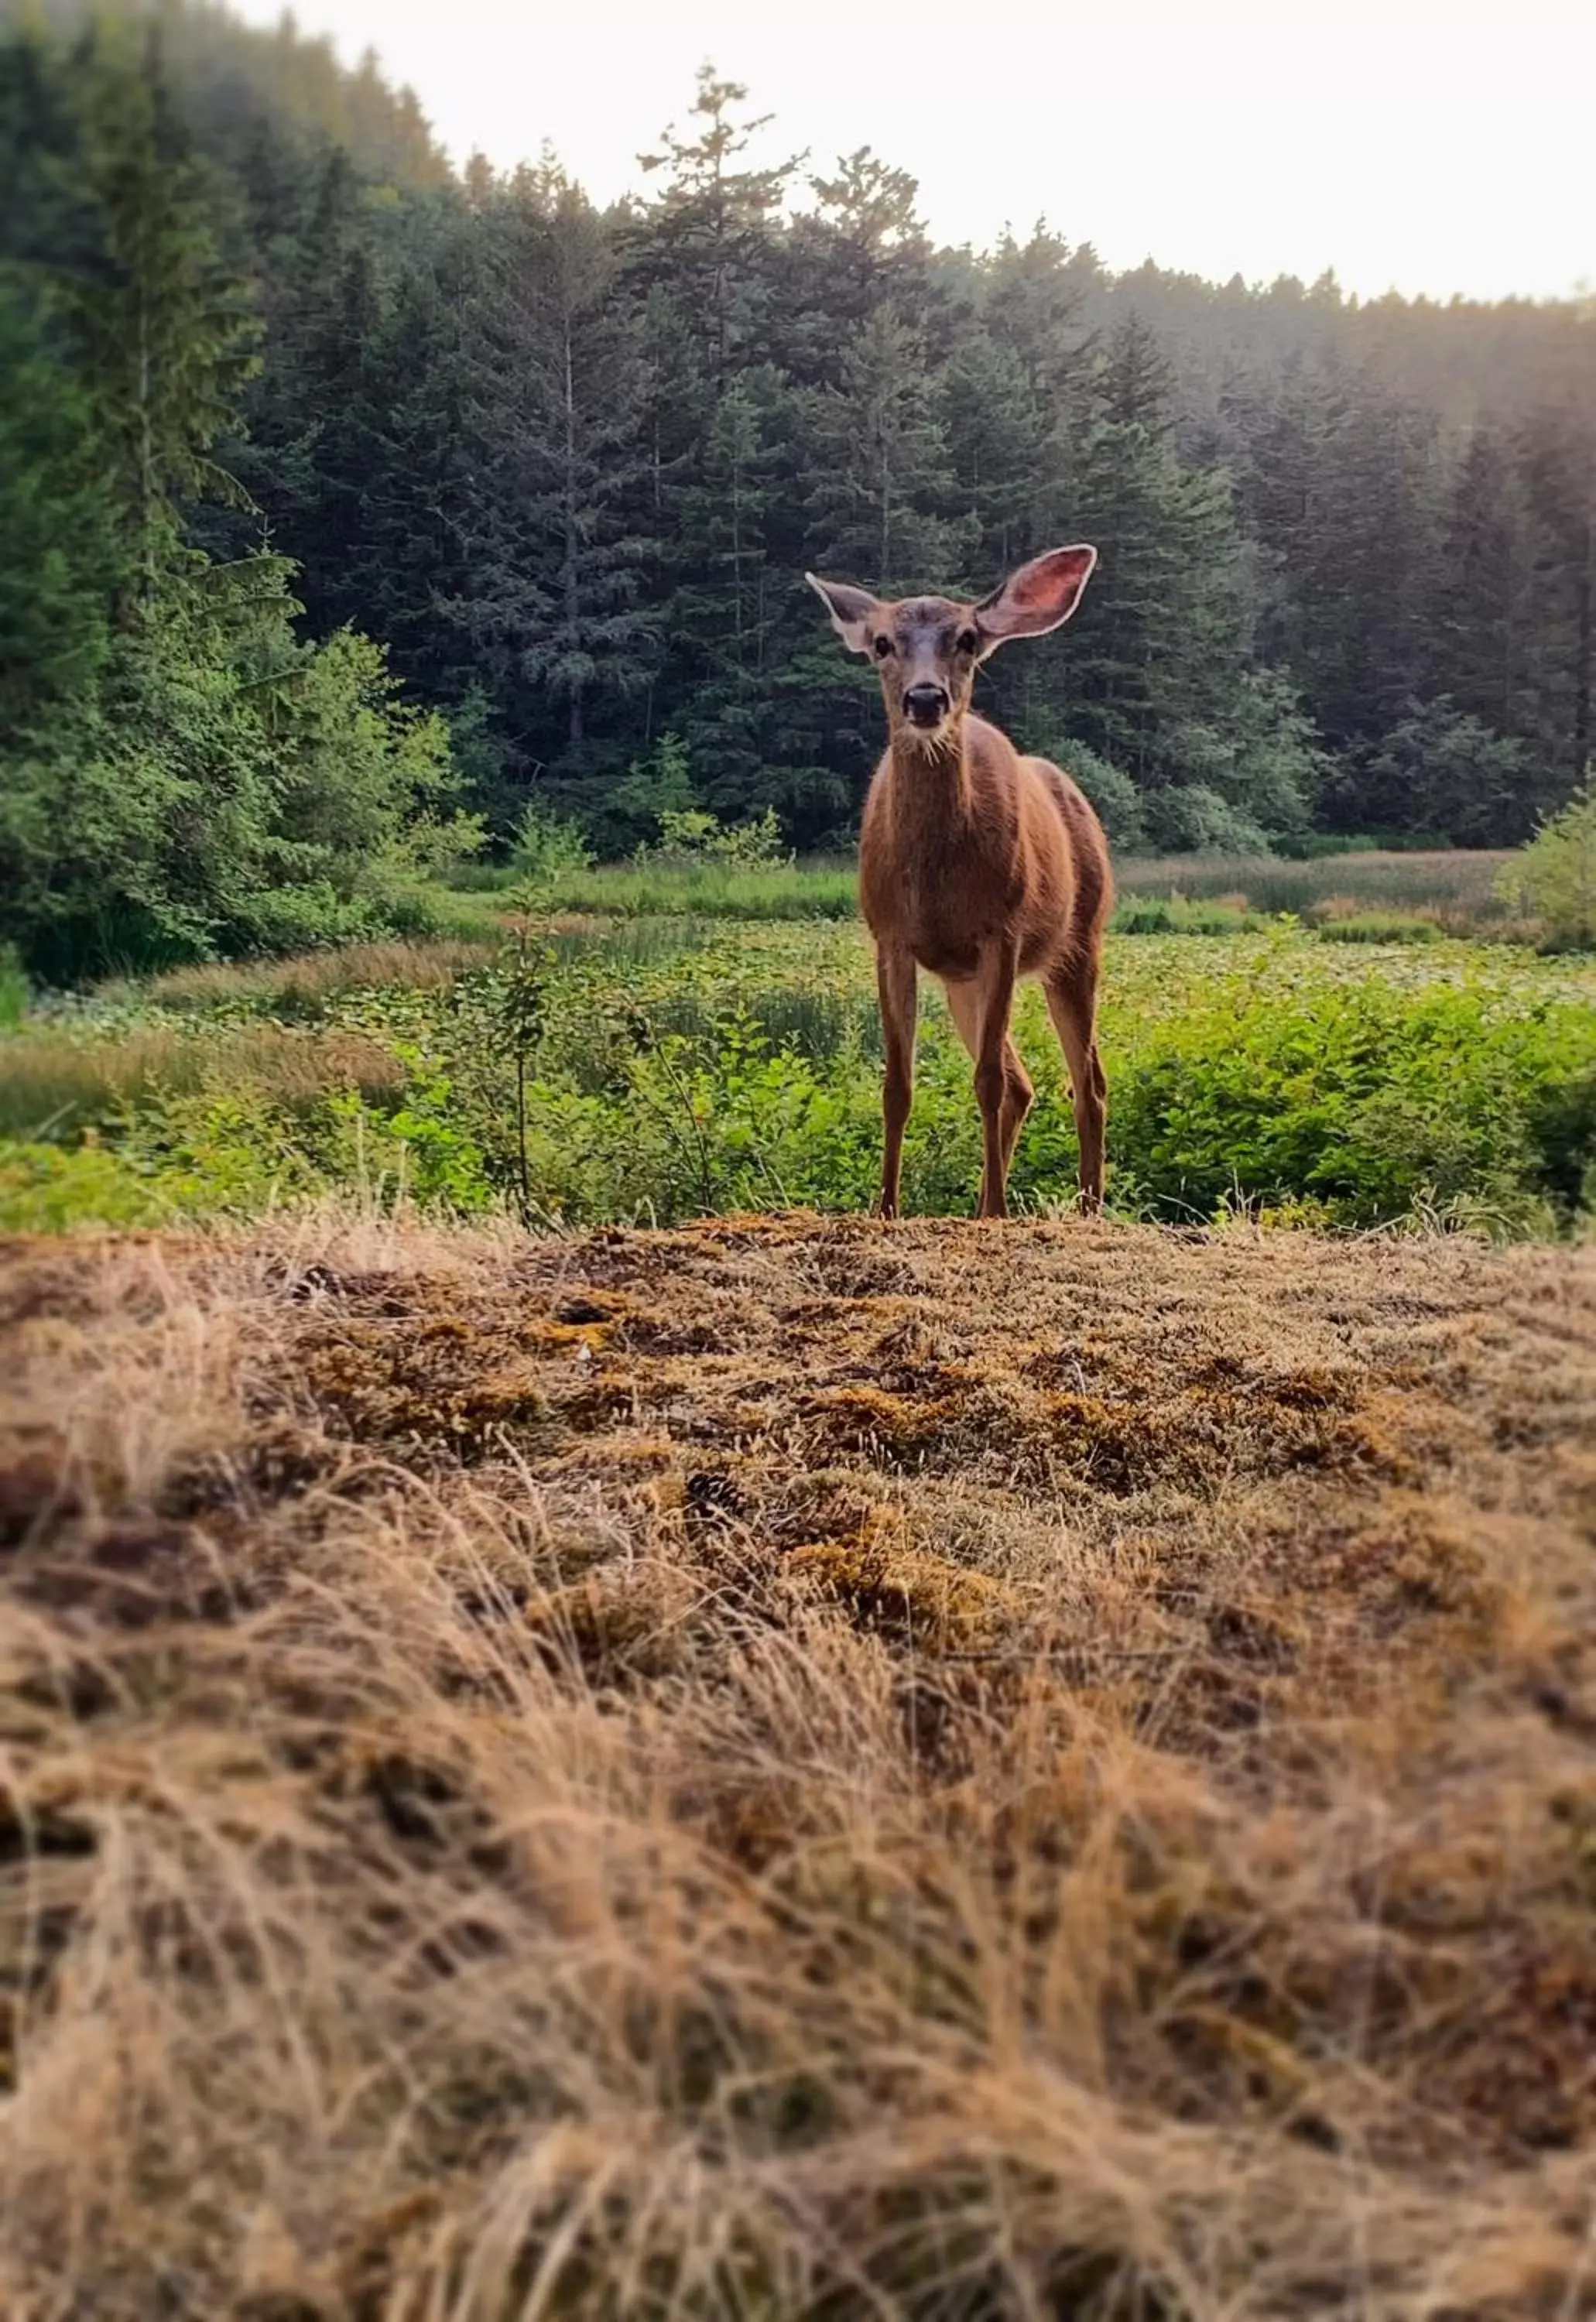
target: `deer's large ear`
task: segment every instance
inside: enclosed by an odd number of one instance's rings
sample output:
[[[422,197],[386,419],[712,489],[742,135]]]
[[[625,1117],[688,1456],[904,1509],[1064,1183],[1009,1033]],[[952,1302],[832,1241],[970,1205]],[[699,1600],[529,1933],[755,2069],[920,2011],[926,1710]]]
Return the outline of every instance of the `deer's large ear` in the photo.
[[[1066,621],[1076,607],[1097,562],[1097,551],[1090,545],[1075,545],[1048,552],[1020,567],[998,590],[973,608],[973,622],[989,652],[1011,638],[1044,635]]]
[[[879,610],[880,602],[867,591],[845,582],[830,582],[807,571],[806,580],[825,604],[834,627],[847,648],[861,654],[869,651],[869,625],[871,616]]]

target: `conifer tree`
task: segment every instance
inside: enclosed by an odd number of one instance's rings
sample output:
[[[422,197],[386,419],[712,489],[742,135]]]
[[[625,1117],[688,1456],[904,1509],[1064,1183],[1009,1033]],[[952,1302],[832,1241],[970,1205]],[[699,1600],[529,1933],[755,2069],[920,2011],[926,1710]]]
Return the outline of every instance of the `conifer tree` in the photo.
[[[86,379],[109,461],[111,494],[142,599],[152,602],[181,545],[184,511],[205,498],[244,501],[242,488],[211,455],[217,440],[235,424],[243,389],[258,367],[259,327],[242,284],[223,267],[187,139],[163,81],[159,41],[151,32],[134,64],[113,33],[86,43],[76,66],[83,183],[102,220],[103,243],[97,262],[86,270],[58,272],[58,293],[79,335]]]

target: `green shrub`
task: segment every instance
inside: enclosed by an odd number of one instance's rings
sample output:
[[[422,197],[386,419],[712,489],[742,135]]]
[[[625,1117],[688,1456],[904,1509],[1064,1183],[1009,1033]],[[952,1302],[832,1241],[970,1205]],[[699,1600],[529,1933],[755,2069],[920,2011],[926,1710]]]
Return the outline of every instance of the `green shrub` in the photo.
[[[1269,855],[1270,839],[1257,822],[1245,810],[1230,804],[1214,790],[1199,782],[1158,791],[1146,800],[1145,817],[1149,838],[1154,846],[1167,851],[1231,855]]]
[[[70,1149],[49,1143],[0,1144],[0,1232],[23,1233],[60,1232],[82,1225],[130,1229],[162,1223],[171,1212],[150,1184],[120,1154],[92,1144]]]
[[[429,885],[481,844],[480,824],[451,809],[455,782],[443,721],[404,702],[380,648],[347,631],[313,646],[295,638],[282,561],[260,556],[171,597],[122,646],[98,692],[21,736],[0,736],[0,932],[37,975],[59,983],[97,974],[423,929]]]
[[[679,736],[669,731],[660,736],[647,757],[633,762],[625,778],[612,788],[587,818],[601,854],[607,857],[655,842],[664,814],[688,812],[700,806],[687,750]]]
[[[703,858],[744,867],[763,867],[785,860],[779,819],[773,806],[767,806],[761,815],[740,825],[722,825],[714,815],[698,809],[663,810],[660,817],[659,855],[667,859],[673,857]]]
[[[591,867],[593,857],[581,827],[570,818],[559,817],[534,801],[524,810],[511,858],[511,868],[515,881],[534,901],[555,895],[572,879],[579,878]]]
[[[1589,1095],[1591,1013],[1576,1005],[1506,1015],[1495,992],[1469,983],[1409,991],[1373,976],[1357,983],[1269,993],[1239,983],[1181,1017],[1164,1020],[1113,1084],[1115,1138],[1124,1171],[1119,1197],[1132,1193],[1156,1214],[1212,1217],[1227,1203],[1273,1209],[1308,1200],[1327,1222],[1364,1225],[1420,1212],[1492,1211],[1522,1228],[1555,1204],[1567,1211],[1596,1150]]]
[[[1044,753],[1072,776],[1096,810],[1111,846],[1131,851],[1145,844],[1146,831],[1144,798],[1133,780],[1119,769],[1072,738]]]
[[[1502,736],[1445,697],[1414,705],[1365,759],[1358,775],[1360,814],[1411,832],[1434,834],[1436,844],[1466,847],[1488,843],[1499,834],[1510,836],[1526,828],[1530,817],[1524,802],[1529,792],[1530,757],[1524,742]]]
[[[1500,874],[1499,892],[1519,910],[1528,911],[1541,922],[1547,944],[1557,948],[1596,949],[1596,772],[1588,772],[1583,786],[1560,812],[1549,819]]]

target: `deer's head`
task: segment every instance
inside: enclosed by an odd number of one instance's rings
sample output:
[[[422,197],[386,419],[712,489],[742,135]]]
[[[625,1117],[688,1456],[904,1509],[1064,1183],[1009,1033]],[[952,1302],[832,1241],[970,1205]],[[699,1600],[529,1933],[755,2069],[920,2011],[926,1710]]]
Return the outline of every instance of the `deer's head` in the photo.
[[[805,575],[826,605],[834,627],[847,647],[876,663],[892,738],[939,756],[955,745],[979,663],[1011,638],[1043,635],[1061,626],[1072,614],[1098,559],[1095,547],[1078,545],[1050,551],[1022,566],[989,596],[974,605],[931,596],[885,601],[853,585]]]

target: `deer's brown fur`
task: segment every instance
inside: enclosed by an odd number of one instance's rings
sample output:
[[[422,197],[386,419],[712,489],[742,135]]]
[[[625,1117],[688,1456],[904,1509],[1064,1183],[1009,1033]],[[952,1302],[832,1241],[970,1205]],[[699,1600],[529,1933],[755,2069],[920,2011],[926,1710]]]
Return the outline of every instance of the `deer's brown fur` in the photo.
[[[811,579],[850,649],[869,654],[880,667],[890,736],[867,798],[860,843],[860,903],[876,946],[884,1038],[882,1215],[898,1214],[903,1136],[912,1101],[917,970],[942,981],[956,1027],[972,1057],[984,1135],[979,1216],[1002,1218],[1011,1156],[1035,1092],[1009,1032],[1015,983],[1023,974],[1040,979],[1069,1069],[1080,1147],[1080,1202],[1089,1211],[1101,1204],[1108,1087],[1096,1046],[1096,994],[1103,931],[1113,902],[1108,845],[1095,812],[1078,787],[1049,760],[1020,755],[1002,732],[969,711],[971,688],[979,661],[1008,637],[1043,634],[1070,617],[1095,562],[1094,550],[1071,547],[1032,561],[977,606],[934,597],[883,602],[850,585]]]

